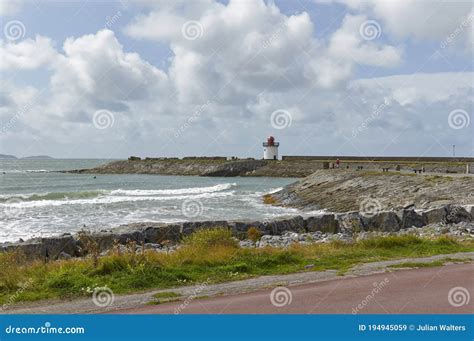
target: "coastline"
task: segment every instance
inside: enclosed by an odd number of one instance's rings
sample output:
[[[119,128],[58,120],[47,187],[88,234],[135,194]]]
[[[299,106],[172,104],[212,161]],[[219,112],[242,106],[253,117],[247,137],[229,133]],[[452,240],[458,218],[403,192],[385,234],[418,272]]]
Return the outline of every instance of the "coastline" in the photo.
[[[427,226],[440,226],[439,235],[446,233],[445,229],[460,224],[471,224],[474,220],[474,206],[458,206],[450,204],[446,206],[424,210],[404,209],[396,211],[380,211],[368,216],[363,212],[325,213],[309,217],[296,216],[275,220],[253,221],[229,221],[225,220],[184,222],[171,224],[150,222],[134,223],[96,232],[86,231],[80,231],[74,234],[66,233],[60,235],[15,242],[5,242],[0,244],[0,252],[22,251],[27,258],[50,260],[86,256],[81,238],[81,233],[96,244],[99,252],[105,252],[111,249],[116,244],[126,245],[131,242],[144,246],[148,244],[151,248],[168,252],[173,250],[167,246],[178,244],[185,237],[201,229],[218,228],[229,229],[236,238],[244,239],[250,229],[254,228],[263,236],[280,236],[292,232],[300,234],[319,232],[326,235],[340,235],[334,239],[344,239],[348,236],[363,232],[371,232],[394,233],[409,229],[420,229]],[[467,226],[468,235],[472,236],[472,228]]]

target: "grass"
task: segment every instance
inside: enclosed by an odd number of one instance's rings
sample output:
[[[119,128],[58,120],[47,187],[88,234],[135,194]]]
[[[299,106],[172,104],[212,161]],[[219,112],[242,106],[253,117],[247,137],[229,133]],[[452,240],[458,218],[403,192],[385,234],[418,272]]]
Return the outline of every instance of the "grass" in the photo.
[[[107,286],[116,294],[136,292],[152,289],[164,289],[193,284],[222,282],[264,275],[284,274],[305,271],[318,271],[333,269],[343,272],[358,264],[385,260],[474,251],[474,241],[461,242],[445,237],[434,239],[423,239],[413,236],[391,236],[359,241],[351,244],[336,242],[326,244],[294,245],[288,248],[240,248],[227,229],[210,229],[198,231],[184,240],[181,248],[170,254],[147,251],[142,254],[131,251],[100,257],[95,264],[92,258],[61,260],[45,263],[38,261],[28,262],[20,253],[0,253],[0,304],[15,302],[45,299],[59,299],[90,296],[94,288]],[[159,300],[174,298],[172,297],[155,297]],[[309,269],[304,269],[307,264],[315,264]],[[158,295],[172,295],[162,293]]]
[[[168,298],[172,298],[181,297],[181,295],[177,293],[167,291],[169,292],[160,292],[153,295],[153,297],[159,299]]]
[[[164,303],[176,301],[180,300],[180,299],[182,295],[179,294],[174,292],[160,292],[153,295],[153,300],[147,303],[149,305],[156,305]]]
[[[432,267],[441,266],[447,263],[465,263],[469,260],[463,259],[448,258],[450,257],[430,262],[407,262],[396,264],[390,265],[387,267],[392,268],[421,268]]]

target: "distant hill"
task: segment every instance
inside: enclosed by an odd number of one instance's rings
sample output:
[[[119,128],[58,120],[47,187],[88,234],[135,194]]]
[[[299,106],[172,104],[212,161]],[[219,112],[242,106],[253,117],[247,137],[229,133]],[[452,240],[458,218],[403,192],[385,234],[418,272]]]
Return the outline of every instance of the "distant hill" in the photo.
[[[16,159],[18,158],[12,155],[0,154],[0,159]]]
[[[21,158],[21,159],[30,160],[42,160],[49,159],[53,159],[55,158],[45,155],[39,155],[35,156],[30,156]]]

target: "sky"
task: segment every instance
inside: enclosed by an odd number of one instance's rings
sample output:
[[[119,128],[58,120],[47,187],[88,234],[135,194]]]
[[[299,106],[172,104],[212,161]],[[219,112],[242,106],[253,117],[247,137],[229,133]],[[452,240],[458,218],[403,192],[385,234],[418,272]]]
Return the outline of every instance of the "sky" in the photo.
[[[471,1],[385,0],[299,0],[273,1],[253,0],[141,1],[43,0],[15,1],[1,0],[0,8],[0,153],[19,156],[46,155],[61,158],[123,158],[133,155],[144,157],[173,156],[232,156],[261,158],[266,137],[272,134],[280,144],[280,155],[434,156],[452,156],[454,144],[456,156],[474,156],[474,113],[473,32],[474,10]]]

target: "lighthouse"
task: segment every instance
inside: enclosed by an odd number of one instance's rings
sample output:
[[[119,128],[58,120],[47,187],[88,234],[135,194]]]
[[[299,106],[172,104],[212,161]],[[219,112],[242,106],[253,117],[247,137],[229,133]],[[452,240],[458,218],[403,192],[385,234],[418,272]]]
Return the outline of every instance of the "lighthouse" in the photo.
[[[278,151],[279,143],[275,142],[275,138],[273,136],[269,136],[266,142],[263,142],[264,152],[264,154],[263,159],[268,160],[277,160],[278,158]]]

